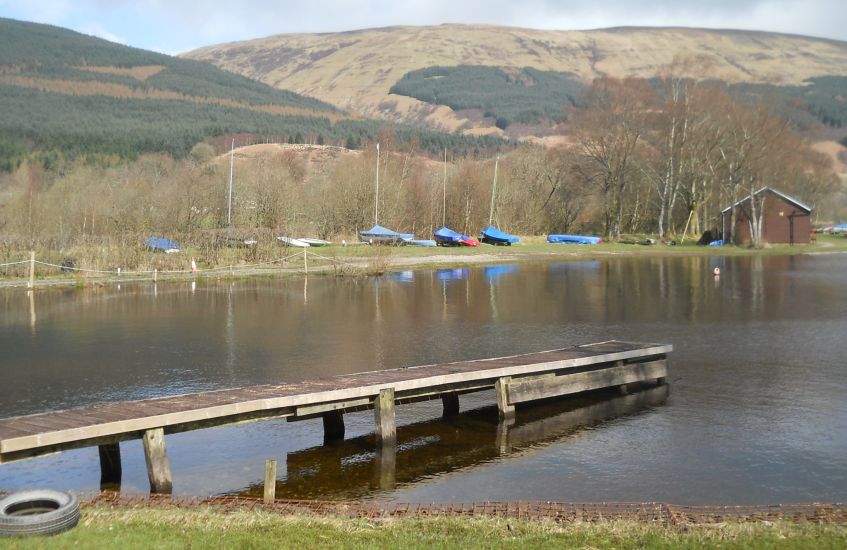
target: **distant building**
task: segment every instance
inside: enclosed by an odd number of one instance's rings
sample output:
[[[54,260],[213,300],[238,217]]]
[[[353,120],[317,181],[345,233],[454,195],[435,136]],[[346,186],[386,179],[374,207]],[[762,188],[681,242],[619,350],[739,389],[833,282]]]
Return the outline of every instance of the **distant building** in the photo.
[[[768,187],[763,187],[752,195],[723,210],[721,218],[721,229],[724,241],[729,242],[730,234],[732,209],[736,208],[736,225],[735,230],[736,244],[750,243],[751,239],[749,219],[751,214],[751,199],[755,199],[757,217],[763,204],[764,212],[762,219],[762,238],[765,243],[807,244],[810,242],[811,230],[810,216],[812,209],[796,199]]]

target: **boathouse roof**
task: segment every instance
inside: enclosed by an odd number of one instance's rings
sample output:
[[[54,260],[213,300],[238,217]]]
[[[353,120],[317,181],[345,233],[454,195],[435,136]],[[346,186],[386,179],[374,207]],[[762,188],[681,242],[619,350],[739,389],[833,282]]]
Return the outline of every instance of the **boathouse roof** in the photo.
[[[786,201],[809,213],[812,211],[812,208],[792,197],[786,194],[776,190],[766,185],[754,193],[740,200],[733,205],[727,207],[721,211],[722,214],[728,212],[731,208],[736,207],[750,199],[754,195],[758,195],[766,191],[769,191],[780,197]]]

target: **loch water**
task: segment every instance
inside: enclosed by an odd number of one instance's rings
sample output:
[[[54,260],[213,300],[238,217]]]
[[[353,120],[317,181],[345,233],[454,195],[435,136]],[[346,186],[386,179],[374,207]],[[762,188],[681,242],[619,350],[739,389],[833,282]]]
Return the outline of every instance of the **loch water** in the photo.
[[[346,414],[346,440],[324,446],[321,420],[294,422],[278,419],[170,435],[167,441],[176,495],[260,494],[266,458],[279,462],[278,498],[371,498],[409,502],[535,499],[566,501],[661,501],[682,504],[747,504],[844,501],[847,496],[847,254],[780,257],[673,257],[544,262],[405,271],[369,278],[293,278],[112,285],[74,289],[5,290],[0,293],[0,416],[7,417],[95,404],[257,384],[291,382],[338,374],[531,352],[613,339],[674,344],[667,385],[627,395],[606,391],[519,408],[515,425],[499,425],[492,392],[462,396],[460,416],[442,419],[440,401],[399,406],[397,458],[387,465],[374,450],[372,412]],[[36,487],[87,490],[100,488],[97,447],[0,465],[0,490]],[[149,489],[140,441],[122,442],[123,492],[144,493]]]

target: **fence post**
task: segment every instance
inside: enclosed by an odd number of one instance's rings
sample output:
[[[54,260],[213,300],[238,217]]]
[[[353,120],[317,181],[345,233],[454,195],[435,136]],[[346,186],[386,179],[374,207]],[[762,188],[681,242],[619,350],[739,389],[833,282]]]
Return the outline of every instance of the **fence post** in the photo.
[[[272,504],[275,499],[276,480],[277,472],[277,461],[272,459],[266,459],[263,501],[267,504]]]
[[[28,287],[26,288],[32,289],[34,288],[35,268],[35,252],[31,250],[30,261],[30,267]]]

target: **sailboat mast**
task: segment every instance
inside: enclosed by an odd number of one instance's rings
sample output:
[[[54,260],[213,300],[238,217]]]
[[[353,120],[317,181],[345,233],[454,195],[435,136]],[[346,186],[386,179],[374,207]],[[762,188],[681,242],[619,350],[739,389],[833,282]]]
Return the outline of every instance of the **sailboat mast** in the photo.
[[[442,209],[442,227],[446,227],[446,194],[447,172],[447,150],[445,147],[444,154],[444,163],[443,186]]]
[[[493,216],[495,200],[496,188],[497,175],[499,160],[499,155],[497,155],[495,163],[494,175],[492,187],[491,201],[490,206],[489,223],[489,227],[493,222]]]
[[[375,205],[374,224],[378,226],[378,211],[379,189],[379,167],[380,151],[379,142],[376,145],[377,154],[376,171],[376,182],[375,201]]]
[[[231,226],[232,201],[233,183],[234,154],[234,138],[231,145],[230,172],[229,176],[228,197],[228,201],[227,224],[229,226]]]

